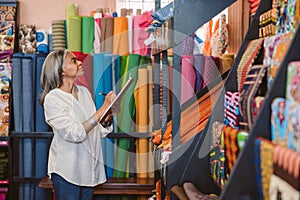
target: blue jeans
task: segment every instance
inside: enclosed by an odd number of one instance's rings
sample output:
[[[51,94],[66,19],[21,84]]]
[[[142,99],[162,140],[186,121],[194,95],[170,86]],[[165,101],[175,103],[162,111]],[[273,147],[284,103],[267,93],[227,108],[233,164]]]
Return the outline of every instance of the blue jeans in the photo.
[[[62,177],[59,175],[55,173],[53,173],[51,174],[51,178],[53,185],[54,189],[56,198],[56,200],[92,200],[93,198],[93,187],[78,186],[71,183],[67,181]]]

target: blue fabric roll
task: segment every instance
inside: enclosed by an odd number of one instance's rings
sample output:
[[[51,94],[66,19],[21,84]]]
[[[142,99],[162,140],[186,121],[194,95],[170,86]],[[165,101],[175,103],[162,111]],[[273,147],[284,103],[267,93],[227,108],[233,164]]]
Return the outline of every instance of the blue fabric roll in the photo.
[[[114,167],[114,139],[110,138],[105,138],[102,140],[102,144],[106,147],[104,149],[103,147],[104,153],[104,161],[106,165],[106,173],[109,178],[113,177]],[[113,86],[112,79],[113,81],[112,75],[113,77],[112,70],[112,61],[113,63],[112,57],[113,59],[112,54],[105,54],[104,57],[104,69],[103,78],[100,79],[103,80],[103,89],[104,93],[107,93],[113,90]]]
[[[52,42],[53,41],[52,38],[52,34],[48,34],[48,42],[49,52],[52,52],[53,51],[53,47]]]
[[[94,99],[96,107],[96,109],[99,109],[103,103],[104,99],[104,97],[103,95],[99,95],[99,92],[104,92],[104,85],[102,80],[101,79],[102,76],[104,72],[104,53],[99,53],[101,54],[94,54],[93,57],[94,57],[93,62],[93,81],[94,95]]]
[[[35,54],[25,54],[22,60],[22,90],[23,102],[22,100],[23,108],[22,116],[23,124],[23,132],[34,132],[34,93],[35,86],[34,88],[35,80],[35,68],[36,58]],[[33,147],[31,139],[24,139],[23,146],[23,161],[24,177],[30,177],[34,176],[32,169],[33,168],[32,163],[33,163],[32,150]],[[24,184],[24,200],[34,199],[34,185],[30,184]]]
[[[23,53],[14,53],[12,59],[12,81],[13,101],[13,106],[14,130],[20,132],[23,130],[22,113],[22,61]],[[23,143],[21,140],[18,145],[19,147],[19,176],[23,177],[23,157],[21,156],[23,152]],[[24,196],[23,191],[23,187],[21,184],[19,187],[19,193],[20,199]]]
[[[38,132],[45,132],[49,131],[49,127],[47,123],[45,122],[44,111],[43,107],[39,104],[39,100],[40,94],[42,90],[40,82],[40,78],[43,64],[46,57],[46,54],[41,53],[37,53],[36,62],[36,69],[35,86],[36,88],[35,93],[35,111],[36,109],[35,118],[35,131]],[[35,170],[36,168],[35,176],[41,178],[47,175],[47,164],[48,146],[47,139],[36,139],[36,142],[35,146],[36,150],[35,161]],[[35,187],[35,199],[47,199],[47,195],[46,190],[39,188],[37,184]]]

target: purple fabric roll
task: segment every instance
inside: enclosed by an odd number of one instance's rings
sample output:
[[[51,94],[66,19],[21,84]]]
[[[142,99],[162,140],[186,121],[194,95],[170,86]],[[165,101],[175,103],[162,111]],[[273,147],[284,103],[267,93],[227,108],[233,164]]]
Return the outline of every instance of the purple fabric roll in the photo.
[[[194,38],[191,36],[189,36],[183,40],[182,43],[182,55],[191,55],[189,56],[193,55],[194,43]]]
[[[195,71],[193,65],[193,56],[183,55],[182,58],[182,73],[181,92],[181,104],[182,104],[192,97],[194,94],[195,84],[196,76]]]
[[[195,55],[194,56],[194,65],[196,77],[195,84],[195,93],[197,93],[201,90],[203,83],[204,67],[204,65],[205,59],[203,54],[197,54]]]

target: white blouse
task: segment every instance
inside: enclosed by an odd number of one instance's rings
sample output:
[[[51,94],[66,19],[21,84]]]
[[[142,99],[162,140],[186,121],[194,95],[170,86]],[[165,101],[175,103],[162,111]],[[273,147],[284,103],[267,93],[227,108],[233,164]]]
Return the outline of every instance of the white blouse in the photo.
[[[44,106],[45,118],[47,122],[53,129],[54,135],[49,151],[48,166],[48,174],[51,178],[51,173],[56,173],[58,174],[71,183],[81,186],[93,186],[106,182],[101,143],[101,136],[105,136],[112,131],[112,125],[106,129],[99,124],[93,128],[90,132],[86,133],[82,123],[90,118],[96,111],[93,100],[89,92],[85,87],[77,86],[79,90],[78,93],[78,101],[73,95],[58,88],[52,90],[45,96]]]

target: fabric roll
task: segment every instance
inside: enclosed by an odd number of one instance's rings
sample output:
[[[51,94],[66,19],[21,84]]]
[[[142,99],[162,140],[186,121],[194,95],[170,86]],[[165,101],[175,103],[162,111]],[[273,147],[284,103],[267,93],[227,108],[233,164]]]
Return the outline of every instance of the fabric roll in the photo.
[[[53,50],[53,45],[52,32],[48,34],[48,44],[49,52],[52,52]]]
[[[34,97],[33,91],[35,91],[34,83],[35,71],[36,56],[33,54],[26,54],[22,60],[22,96],[23,96],[22,100],[23,113],[22,111],[23,128],[22,132],[34,132],[34,101],[33,97]],[[32,154],[32,139],[23,139],[23,163],[24,177],[32,177],[33,173],[32,169],[33,169],[32,163],[33,159]],[[27,183],[24,186],[24,199],[32,199],[34,195],[34,185]]]
[[[43,107],[39,103],[39,95],[42,91],[42,89],[40,83],[40,79],[42,68],[46,55],[44,54],[37,54],[36,61],[36,70],[35,83],[36,87],[35,92],[36,90],[35,99],[35,131],[37,132],[42,131],[44,132],[49,131],[49,127],[47,123],[45,122],[44,111]],[[35,170],[36,168],[35,176],[38,177],[43,177],[47,175],[47,171],[48,149],[48,144],[47,139],[36,139],[36,145]],[[46,199],[47,197],[47,193],[44,189],[40,188],[36,185],[35,188],[35,199]]]
[[[69,27],[67,31],[68,31],[68,36],[67,40],[68,48],[70,51],[76,51],[81,52],[81,48],[82,32],[82,17],[78,16],[72,16],[70,17],[69,18]]]
[[[136,88],[134,92],[134,96],[136,105],[136,131],[139,132],[147,132],[148,130],[148,98],[147,100],[148,94],[148,73],[147,69],[138,69],[138,79],[136,84]],[[137,177],[140,178],[147,178],[148,176],[148,139],[142,138],[138,138],[136,144],[136,157]]]
[[[104,159],[106,170],[107,177],[111,178],[112,176],[113,178],[114,168],[114,139],[110,138],[104,138],[102,141],[103,146],[105,147],[104,150]],[[104,84],[103,92],[106,93],[107,93],[113,90],[112,76],[113,76],[112,71],[112,54],[105,54],[104,57],[104,69],[103,78]]]
[[[65,22],[66,28],[66,34],[67,32],[66,36],[67,40],[66,41],[68,44],[68,40],[70,31],[70,17],[77,16],[77,4],[73,3],[67,3],[66,7],[65,8],[65,14],[66,18]]]
[[[138,15],[133,17],[133,53],[143,55],[148,55],[150,51],[149,46],[145,45],[144,41],[149,37],[149,33],[146,32],[146,28],[150,25],[152,20],[151,16],[151,12],[144,12],[142,15]]]
[[[39,29],[38,31],[37,29],[36,35],[37,47],[36,51],[38,52],[42,52],[47,53],[49,52],[48,43],[48,35],[47,31],[43,29]]]
[[[114,18],[102,18],[101,21],[101,45],[101,52],[107,52],[112,53],[113,51],[113,45],[114,23]]]
[[[104,54],[102,53],[98,54],[94,54],[93,57],[93,81],[94,95],[94,99],[96,107],[96,109],[99,109],[103,103],[104,101],[104,97],[103,95],[99,95],[100,92],[104,92],[104,83],[101,79],[103,75],[104,71],[104,67],[103,69],[104,63]]]
[[[215,62],[214,57],[210,56],[205,56],[204,70],[203,81],[202,88],[206,87],[207,86],[215,79],[219,76],[220,76],[219,70],[218,68],[218,64]]]
[[[195,93],[197,93],[201,90],[203,82],[204,69],[204,65],[205,59],[203,54],[197,54],[195,55],[194,56],[194,65],[196,77],[195,84]]]
[[[136,54],[130,54],[126,63],[125,70],[123,70],[124,74],[122,74],[122,68],[121,69],[121,76],[122,80],[121,82],[121,86],[124,86],[130,75],[134,80],[134,81],[122,98],[121,106],[121,110],[118,115],[118,121],[120,133],[121,132],[129,133],[134,131],[134,123],[133,119],[135,112],[135,103],[132,97],[137,80],[137,71],[140,61],[140,56]],[[115,173],[116,177],[125,177],[125,173],[127,166],[128,155],[128,151],[130,143],[128,139],[119,139],[118,144],[116,164],[116,171]],[[120,66],[122,67],[122,61]]]
[[[75,84],[85,86],[89,91],[92,96],[94,96],[93,81],[93,56],[90,54],[86,54],[79,52],[71,52],[76,56],[77,60],[78,60],[82,62],[82,67],[84,71],[84,72],[83,76],[82,76],[77,79],[76,78]]]
[[[181,104],[182,104],[192,97],[194,94],[195,84],[196,76],[195,71],[193,65],[193,56],[182,55],[182,72],[181,91]]]
[[[128,51],[130,55],[133,51],[133,44],[132,46],[133,40],[133,16],[129,15],[126,16],[126,17],[128,21]]]
[[[151,132],[153,131],[154,123],[154,110],[153,105],[154,107],[153,89],[154,85],[153,76],[153,69],[152,65],[148,65],[147,67],[148,75],[148,117],[149,115],[148,124],[148,131]],[[149,156],[148,173],[148,177],[154,178],[154,145],[152,141],[149,141],[149,145],[148,152]]]
[[[101,42],[100,44],[101,36],[101,29],[100,31],[101,20],[102,14],[100,13],[96,13],[92,16],[94,16],[94,44],[93,42],[94,48],[94,53],[100,53],[101,51]]]
[[[113,42],[113,52],[114,54],[118,54],[122,56],[125,55],[129,55],[128,42],[128,19],[125,17],[116,17],[118,18],[113,18],[114,20],[114,32],[113,37],[114,35]]]
[[[220,73],[222,74],[224,73],[231,68],[232,64],[234,60],[234,54],[223,54],[221,60]]]
[[[65,30],[64,20],[53,20],[52,23],[52,48],[53,50],[57,50],[62,48],[66,48]]]
[[[112,83],[113,91],[117,94],[119,93],[120,89],[118,82],[119,82],[120,76],[120,56],[118,55],[112,55],[112,74],[113,72],[112,79]],[[117,132],[117,125],[118,119],[117,121],[117,116],[116,114],[113,118],[114,131]]]
[[[82,41],[81,47],[82,47],[81,51],[84,53],[90,53],[94,52],[93,48],[94,44],[94,19],[93,17],[85,16],[86,17],[82,17],[82,34],[81,43]]]
[[[182,42],[182,55],[187,55],[191,56],[193,55],[194,43],[194,37],[192,36],[187,36]]]
[[[19,52],[30,54],[37,52],[36,51],[36,29],[35,25],[29,25],[21,24],[19,28]]]

